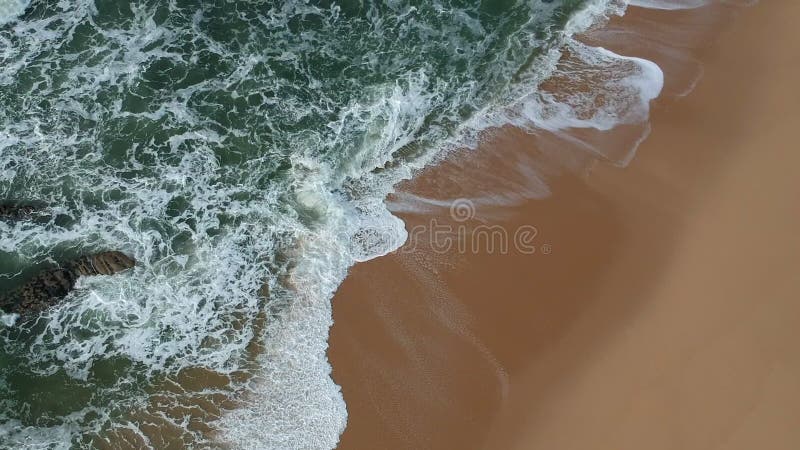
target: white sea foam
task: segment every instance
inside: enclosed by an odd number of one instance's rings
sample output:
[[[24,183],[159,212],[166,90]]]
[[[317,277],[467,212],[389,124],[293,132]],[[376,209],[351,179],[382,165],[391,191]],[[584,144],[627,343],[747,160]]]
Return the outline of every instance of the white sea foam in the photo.
[[[2,313],[4,314],[0,314],[0,323],[7,327],[10,327],[14,325],[19,317],[17,314],[8,314]]]
[[[31,450],[68,450],[74,448],[71,442],[76,433],[82,431],[77,424],[87,416],[95,416],[104,417],[108,413],[101,408],[89,407],[68,414],[63,424],[50,426],[33,426],[25,424],[17,420],[10,420],[0,423],[0,441],[9,446],[8,448]],[[3,387],[1,382],[0,387]]]
[[[627,0],[629,5],[639,7],[651,9],[672,10],[682,10],[699,8],[717,3],[732,5],[740,7],[748,7],[757,4],[759,0]]]
[[[571,87],[553,92],[535,92],[521,102],[522,108],[521,114],[533,127],[550,131],[574,128],[591,128],[602,131],[608,131],[620,125],[640,123],[648,119],[650,102],[659,95],[663,86],[663,74],[657,65],[647,60],[619,55],[600,47],[590,47],[577,42],[572,42],[566,47],[575,60],[559,70],[557,76],[564,75],[568,77]],[[605,99],[600,105],[597,100],[599,94]],[[580,89],[581,82],[587,82],[587,88]]]
[[[629,0],[628,2],[630,6],[634,6],[652,9],[672,10],[689,9],[697,8],[708,5],[713,0]]]
[[[20,422],[15,420],[10,420],[0,424],[0,438],[3,442],[16,444],[20,448],[35,450],[68,450],[70,447],[69,442],[73,434],[78,431],[78,427],[74,426],[65,425],[50,427],[38,427],[26,426]]]
[[[0,0],[0,26],[2,26],[17,19],[25,10],[29,6],[30,0]]]

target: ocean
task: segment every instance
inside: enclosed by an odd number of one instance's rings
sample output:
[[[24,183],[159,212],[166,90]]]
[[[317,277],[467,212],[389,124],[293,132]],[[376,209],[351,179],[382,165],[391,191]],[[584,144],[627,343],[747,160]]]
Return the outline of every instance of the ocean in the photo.
[[[84,278],[65,300],[30,323],[4,313],[0,327],[0,448],[217,448],[300,449],[333,448],[347,423],[346,407],[325,355],[333,294],[352,265],[393,251],[407,239],[404,225],[383,203],[393,186],[457,148],[474,146],[483,131],[507,124],[556,132],[578,128],[600,131],[643,123],[664,82],[657,65],[573,40],[571,36],[626,8],[623,0],[464,0],[224,1],[0,0],[0,202],[22,201],[40,206],[43,213],[32,220],[0,221],[0,292],[11,291],[44,267],[89,253],[116,249],[138,261],[134,270],[116,276]],[[556,79],[560,87],[592,79],[591,89],[539,89],[544,81]],[[633,155],[629,150],[607,157],[623,164]],[[572,64],[557,65],[567,52]]]

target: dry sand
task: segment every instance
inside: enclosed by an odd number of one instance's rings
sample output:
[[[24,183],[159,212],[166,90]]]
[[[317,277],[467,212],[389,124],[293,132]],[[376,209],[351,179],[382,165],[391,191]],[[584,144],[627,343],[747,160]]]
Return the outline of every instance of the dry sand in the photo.
[[[796,25],[800,3],[793,0],[765,0],[733,21],[715,45],[699,52],[706,73],[694,92],[680,100],[658,99],[652,117],[653,133],[626,169],[599,164],[589,176],[566,174],[553,178],[550,197],[478,214],[509,231],[533,224],[538,231],[535,254],[452,251],[443,255],[426,248],[391,255],[355,266],[334,300],[334,318],[329,351],[335,381],[341,385],[350,416],[339,447],[345,450],[386,449],[763,449],[800,449],[800,274],[800,146],[797,135],[800,124],[800,32]],[[524,134],[508,130],[466,157],[481,167],[531,150]],[[424,194],[464,165],[448,162],[427,171],[401,190]],[[409,227],[430,222],[432,215],[404,214]],[[450,224],[477,226],[477,221]]]

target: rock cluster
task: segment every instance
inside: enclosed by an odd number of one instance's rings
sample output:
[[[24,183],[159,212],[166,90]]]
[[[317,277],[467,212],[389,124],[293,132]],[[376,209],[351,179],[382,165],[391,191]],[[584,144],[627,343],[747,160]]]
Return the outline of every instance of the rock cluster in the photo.
[[[6,313],[15,313],[21,316],[26,317],[39,313],[55,305],[74,289],[78,278],[82,276],[107,275],[115,274],[135,266],[135,260],[120,252],[112,251],[84,256],[68,262],[61,267],[43,270],[18,289],[4,295],[0,295],[0,309]]]
[[[114,251],[108,251],[79,257],[55,268],[46,269],[40,272],[22,286],[8,293],[0,293],[0,310],[5,313],[14,313],[26,318],[43,311],[55,305],[74,289],[78,279],[83,276],[112,275],[133,267],[135,263],[134,259],[120,252]],[[36,207],[22,204],[0,203],[0,220],[9,221],[16,221],[30,219],[39,211]]]
[[[0,220],[19,220],[31,218],[37,211],[36,207],[29,205],[5,204],[0,202]]]

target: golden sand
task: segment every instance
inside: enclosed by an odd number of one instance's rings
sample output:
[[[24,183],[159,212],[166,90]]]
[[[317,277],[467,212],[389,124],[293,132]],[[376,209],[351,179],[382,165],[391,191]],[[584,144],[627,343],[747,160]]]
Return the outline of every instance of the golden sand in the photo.
[[[800,4],[792,0],[768,0],[741,13],[712,46],[696,51],[706,75],[685,99],[657,99],[652,116],[653,133],[626,169],[599,164],[589,176],[567,172],[551,180],[552,196],[485,214],[507,230],[530,224],[538,229],[536,254],[485,252],[400,252],[356,266],[335,297],[329,356],[349,409],[349,424],[340,442],[340,449],[674,449],[800,449],[800,242],[800,144],[796,143],[800,116],[800,33],[796,25]],[[532,152],[524,133],[511,131],[498,135],[474,153],[454,157],[489,165],[498,152],[521,155]],[[421,194],[465,164],[450,161],[429,170],[401,189]],[[408,227],[430,222],[430,214],[405,214]]]

